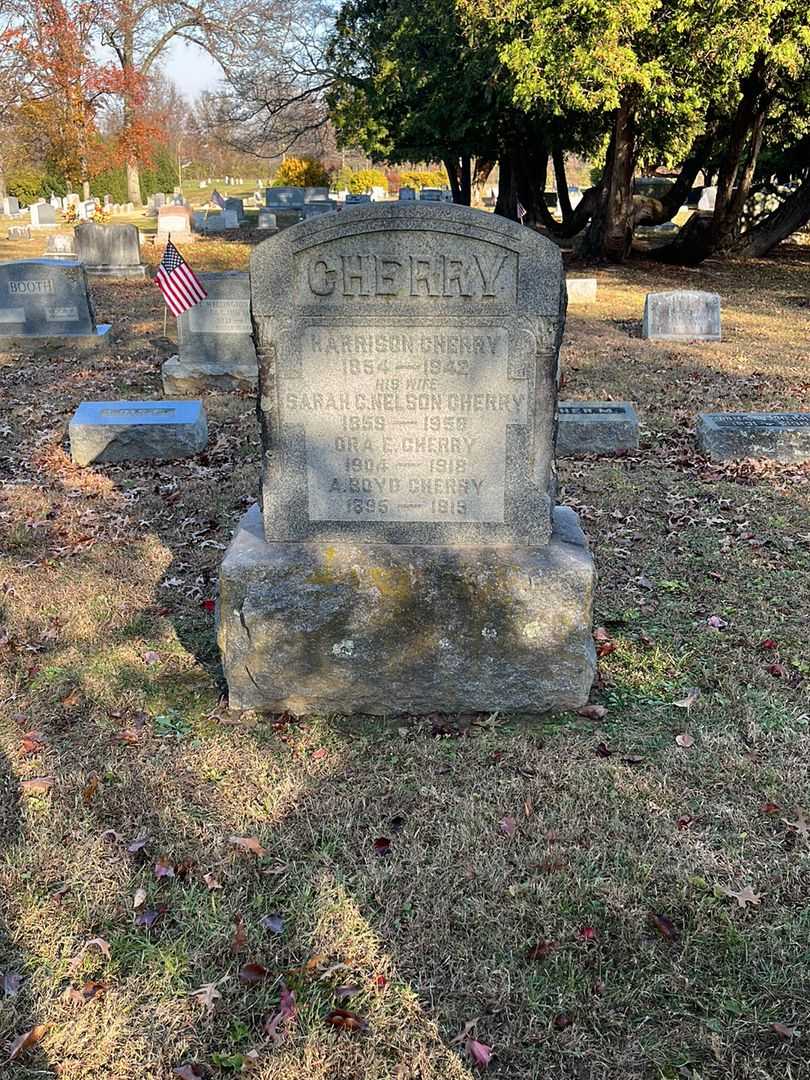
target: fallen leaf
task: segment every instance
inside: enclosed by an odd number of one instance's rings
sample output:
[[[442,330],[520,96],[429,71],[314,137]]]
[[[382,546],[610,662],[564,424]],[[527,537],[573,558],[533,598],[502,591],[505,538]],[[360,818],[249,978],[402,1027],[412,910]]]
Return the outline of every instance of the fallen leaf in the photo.
[[[229,836],[229,843],[241,849],[260,857],[266,854],[266,850],[259,842],[257,838],[250,837]]]
[[[666,941],[675,941],[677,938],[677,933],[671,920],[666,916],[650,912],[648,918],[650,923],[661,935]]]
[[[572,1026],[574,1022],[573,1017],[567,1013],[558,1013],[553,1019],[554,1026],[559,1030],[564,1030],[567,1028]]]
[[[590,941],[595,941],[597,936],[595,929],[589,925],[578,929],[578,936],[581,940]]]
[[[187,1063],[173,1069],[173,1074],[183,1080],[203,1080],[204,1074],[196,1064],[192,1063]]]
[[[279,914],[271,914],[262,917],[259,924],[263,929],[270,930],[272,933],[279,934],[283,933],[283,917]]]
[[[684,814],[677,819],[676,824],[677,829],[681,831],[688,829],[695,820],[692,815]]]
[[[490,1061],[492,1054],[492,1048],[489,1046],[473,1038],[468,1038],[465,1045],[465,1049],[471,1058],[474,1064],[482,1068],[486,1068]]]
[[[778,644],[773,638],[768,638],[763,640],[760,644],[760,648],[764,650],[774,650],[778,649]]]
[[[37,1025],[16,1038],[9,1046],[9,1055],[7,1060],[9,1062],[16,1060],[19,1055],[39,1043],[46,1033],[48,1029],[48,1025]]]
[[[394,833],[399,833],[404,828],[407,819],[402,815],[396,815],[390,820],[389,825]]]
[[[391,851],[391,840],[386,837],[377,837],[373,843],[373,849],[376,855],[383,857],[388,856]]]
[[[747,905],[758,906],[761,900],[761,894],[755,894],[750,886],[745,887],[739,891],[730,890],[723,886],[716,886],[722,894],[737,901],[739,907],[745,909]]]
[[[31,731],[22,736],[21,743],[21,749],[24,754],[35,754],[40,752],[47,747],[47,743],[43,735],[37,731]]]
[[[100,782],[100,778],[97,774],[93,774],[84,788],[82,792],[82,797],[84,804],[89,806],[92,802],[98,790]]]
[[[127,851],[132,854],[135,854],[141,851],[149,841],[149,836],[143,835],[137,838],[127,845]]]
[[[231,945],[232,952],[237,952],[241,951],[246,947],[247,939],[243,918],[238,912],[234,917],[235,930]]]
[[[78,705],[81,700],[81,694],[79,688],[73,688],[61,701],[62,706],[68,708],[72,708]]]
[[[312,760],[317,761],[325,759],[328,755],[328,752],[326,748],[319,748],[313,752],[312,756]]]
[[[154,869],[155,877],[159,879],[170,879],[175,877],[175,871],[174,866],[169,863],[162,855],[155,864]]]
[[[165,908],[159,909],[149,909],[138,913],[135,918],[135,925],[142,928],[151,929],[160,917],[165,912]]]
[[[588,720],[597,721],[602,720],[607,714],[607,709],[605,706],[596,704],[589,704],[577,710],[577,715]]]
[[[143,906],[147,897],[147,893],[145,889],[140,886],[136,891],[133,898],[133,909],[137,909]]]
[[[250,1072],[260,1064],[260,1056],[258,1050],[254,1049],[245,1052],[243,1063],[240,1071],[244,1073]]]
[[[609,748],[605,742],[601,742],[596,746],[595,751],[596,755],[602,758],[607,758],[611,756],[612,752]]]
[[[695,741],[693,737],[687,733],[682,733],[675,736],[675,741],[679,747],[688,749],[692,747]]]
[[[792,1039],[799,1034],[796,1028],[787,1026],[778,1022],[771,1023],[772,1030],[782,1039],[786,1041]]]
[[[714,629],[721,630],[727,628],[729,624],[725,619],[718,615],[712,615],[707,620],[707,625]]]
[[[602,658],[616,651],[617,647],[616,643],[612,641],[608,641],[597,644],[596,653],[598,658]]]
[[[673,707],[689,709],[694,705],[699,698],[701,693],[699,688],[688,688],[686,692],[686,696],[680,700],[672,703]]]
[[[796,812],[797,816],[797,821],[790,821],[783,819],[785,825],[806,840],[810,837],[810,823],[806,818],[802,808],[797,808]]]
[[[789,673],[787,668],[784,664],[778,663],[773,663],[767,666],[766,671],[774,677],[781,678],[787,677]]]
[[[216,603],[215,599],[205,599],[200,603],[200,607],[207,612],[212,613],[215,611]]]
[[[556,944],[552,941],[541,941],[529,949],[526,954],[527,959],[535,961],[541,961],[547,959],[556,948]]]
[[[69,987],[65,992],[63,996],[68,1003],[78,1006],[82,1006],[98,997],[102,996],[109,986],[108,982],[98,981],[91,981],[89,980],[84,982],[81,988]]]
[[[144,662],[148,665],[153,665],[159,662],[160,658],[159,654],[153,650],[148,650],[143,654],[143,658]]]
[[[367,1021],[355,1013],[348,1010],[338,1008],[333,1010],[325,1017],[325,1022],[330,1025],[339,1030],[360,1033],[368,1031],[368,1025]]]
[[[342,1004],[358,994],[361,991],[359,987],[351,985],[343,985],[335,988],[335,999],[338,1004]]]
[[[119,843],[123,841],[123,835],[112,829],[107,829],[101,835],[101,839],[111,842]]]
[[[211,873],[207,873],[203,875],[203,880],[209,890],[210,891],[221,890],[223,887],[217,878]]]
[[[208,983],[203,985],[191,992],[190,996],[196,999],[198,1003],[205,1007],[209,1015],[213,1012],[216,1001],[221,999],[222,995],[217,988],[217,983]]]
[[[269,973],[267,968],[258,963],[252,962],[248,962],[241,966],[239,972],[239,980],[247,985],[257,985],[263,981]]]
[[[372,981],[374,985],[378,988],[384,988],[387,984],[387,979],[385,975],[380,974],[374,977]]]
[[[267,1035],[277,1044],[281,1042],[286,1029],[297,1017],[297,1011],[294,992],[287,989],[286,985],[282,982],[280,993],[279,1010],[265,1022],[264,1029]]]
[[[52,788],[54,781],[54,777],[38,777],[19,782],[20,790],[27,795],[43,795],[48,793]]]
[[[0,976],[0,988],[5,997],[15,997],[19,990],[23,980],[20,974],[12,972],[8,972]]]
[[[771,802],[765,802],[760,807],[760,811],[765,814],[771,815],[777,813],[781,808],[778,804]]]
[[[507,815],[498,822],[500,830],[504,835],[511,836],[513,835],[516,829],[517,821],[513,816]]]

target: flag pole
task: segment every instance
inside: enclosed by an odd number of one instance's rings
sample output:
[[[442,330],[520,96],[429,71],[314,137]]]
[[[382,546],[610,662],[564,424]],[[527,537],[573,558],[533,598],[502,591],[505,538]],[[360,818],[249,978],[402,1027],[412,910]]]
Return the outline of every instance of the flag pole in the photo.
[[[168,308],[164,301],[164,316],[163,337],[166,338],[167,336],[167,320]],[[170,242],[170,231],[167,235],[167,242]]]

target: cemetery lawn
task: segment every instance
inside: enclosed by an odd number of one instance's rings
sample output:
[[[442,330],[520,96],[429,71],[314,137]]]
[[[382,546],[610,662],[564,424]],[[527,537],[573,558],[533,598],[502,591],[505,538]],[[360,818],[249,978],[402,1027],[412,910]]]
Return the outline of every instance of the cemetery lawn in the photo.
[[[232,716],[224,699],[213,626],[217,568],[236,522],[257,496],[259,445],[251,397],[209,395],[210,449],[185,463],[78,469],[66,453],[67,421],[81,399],[160,397],[159,363],[170,354],[159,293],[150,282],[93,282],[98,319],[114,323],[110,355],[0,355],[0,704],[0,1043],[35,1032],[0,1074],[25,1080],[132,1080],[249,1075],[276,1080],[461,1080],[482,1074],[514,1080],[797,1080],[808,1075],[810,928],[810,466],[711,465],[693,451],[694,414],[703,409],[810,411],[810,248],[788,247],[775,259],[681,271],[641,261],[599,272],[599,302],[570,310],[563,352],[564,398],[622,398],[636,403],[642,423],[642,449],[628,457],[561,461],[561,500],[579,510],[601,573],[595,613],[601,672],[592,715],[404,717],[387,720]],[[650,343],[637,337],[645,292],[676,287],[712,289],[723,297],[724,341],[710,344]],[[249,243],[198,241],[185,253],[197,270],[246,267]],[[367,1031],[326,1022],[336,1005],[362,1017]],[[3,259],[42,253],[41,239],[1,246]],[[279,1015],[282,983],[295,994],[295,1019]]]

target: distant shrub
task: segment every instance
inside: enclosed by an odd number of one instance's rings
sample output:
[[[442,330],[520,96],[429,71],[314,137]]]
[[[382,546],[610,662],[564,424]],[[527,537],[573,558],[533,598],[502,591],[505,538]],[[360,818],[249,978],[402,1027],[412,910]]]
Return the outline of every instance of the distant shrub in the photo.
[[[17,198],[21,204],[29,205],[41,197],[46,197],[45,185],[46,181],[46,174],[40,170],[29,168],[20,168],[10,173],[7,179],[7,190],[9,195]]]
[[[337,174],[334,182],[338,190],[347,190],[352,194],[362,194],[370,192],[373,187],[381,187],[388,191],[388,180],[385,174],[381,170],[372,168],[356,169],[344,167]]]
[[[446,186],[447,182],[446,174],[441,170],[401,170],[400,175],[400,186],[413,188],[420,191],[423,187],[433,188],[442,188]]]
[[[290,157],[280,164],[272,179],[272,186],[313,187],[328,187],[330,179],[328,171],[321,162],[309,157],[303,158]]]

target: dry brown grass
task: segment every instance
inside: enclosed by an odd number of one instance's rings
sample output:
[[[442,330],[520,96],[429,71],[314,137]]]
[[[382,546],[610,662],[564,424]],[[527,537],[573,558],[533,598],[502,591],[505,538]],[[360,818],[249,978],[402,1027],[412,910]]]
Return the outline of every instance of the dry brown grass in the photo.
[[[476,1017],[475,1036],[495,1048],[488,1074],[518,1080],[805,1080],[807,1070],[808,840],[784,823],[810,810],[807,773],[810,565],[807,467],[711,467],[692,451],[693,414],[702,407],[808,409],[808,252],[790,248],[779,259],[682,273],[641,262],[601,272],[599,304],[570,312],[564,349],[565,395],[628,398],[638,404],[644,431],[641,451],[625,458],[562,462],[563,498],[581,510],[601,570],[596,618],[616,641],[593,697],[609,709],[599,725],[575,717],[478,717],[437,736],[425,717],[373,722],[326,716],[296,722],[227,715],[209,605],[223,548],[258,487],[258,440],[250,397],[209,395],[210,448],[188,463],[77,470],[66,453],[66,421],[81,398],[160,396],[159,366],[172,347],[163,337],[161,298],[151,283],[92,283],[99,317],[114,324],[110,357],[0,355],[0,445],[3,457],[0,684],[0,969],[25,975],[20,994],[0,999],[3,1041],[41,1022],[50,1026],[40,1045],[0,1072],[24,1080],[167,1080],[182,1061],[200,1061],[211,1077],[233,1076],[253,1047],[261,1080],[468,1080],[476,1071],[453,1038]],[[646,290],[689,282],[724,296],[725,341],[706,345],[655,345],[633,336]],[[282,978],[296,991],[301,1021],[277,1048],[263,1035],[263,1020],[276,1011]],[[186,253],[201,270],[246,265],[250,236],[245,243],[200,241]],[[366,1035],[334,1032],[323,1022],[342,983],[359,988],[348,1005],[370,1022]],[[105,994],[80,1008],[63,1001],[63,990],[86,979],[106,981]],[[151,931],[134,925],[131,901],[138,887],[147,890],[147,909],[167,908]],[[245,960],[261,961],[270,973],[263,986],[245,987],[236,975]],[[189,991],[220,979],[221,998],[210,1017]],[[228,843],[230,835],[258,837],[267,851],[259,860]],[[181,867],[175,880],[160,884],[152,870],[160,855]],[[722,891],[748,885],[762,900],[743,909]],[[55,782],[44,797],[25,794],[24,780],[47,775]],[[648,922],[651,912],[670,918],[678,937],[669,941]],[[91,947],[71,972],[71,961],[96,936],[110,942],[110,959]],[[285,920],[281,936],[260,929],[260,917],[278,911]],[[689,712],[672,705],[693,685],[703,692]],[[246,947],[232,951],[236,914],[245,920]],[[40,731],[43,749],[25,754],[22,733]],[[128,855],[125,844],[142,833],[151,838],[143,854]],[[545,960],[526,955],[542,940],[555,944]],[[390,856],[374,853],[379,836],[391,838]],[[730,623],[720,633],[706,624],[713,613]],[[688,750],[673,741],[684,730],[696,739]],[[214,873],[224,888],[209,893],[205,873]],[[498,824],[508,815],[517,822],[511,837]],[[773,1022],[802,1032],[781,1038]],[[785,677],[767,672],[777,658]]]

